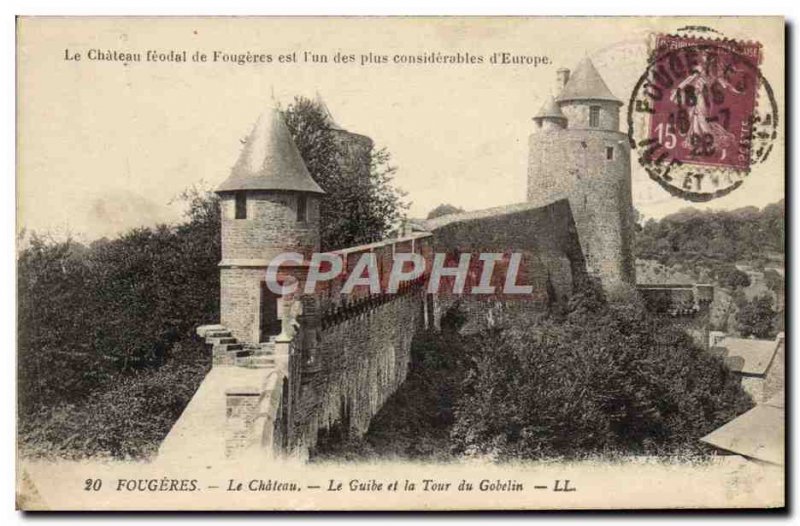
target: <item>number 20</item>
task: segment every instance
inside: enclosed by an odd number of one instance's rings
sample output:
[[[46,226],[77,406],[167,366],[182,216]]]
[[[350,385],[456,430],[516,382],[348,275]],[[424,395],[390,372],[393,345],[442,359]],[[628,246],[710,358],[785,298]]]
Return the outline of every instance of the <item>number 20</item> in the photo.
[[[84,491],[99,491],[102,486],[102,479],[86,479],[85,484]]]

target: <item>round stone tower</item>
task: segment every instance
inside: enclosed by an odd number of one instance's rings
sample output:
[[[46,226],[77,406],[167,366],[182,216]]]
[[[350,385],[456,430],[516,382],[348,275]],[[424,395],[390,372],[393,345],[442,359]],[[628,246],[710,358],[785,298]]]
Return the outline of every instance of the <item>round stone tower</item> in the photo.
[[[278,298],[265,284],[267,266],[276,255],[287,252],[297,252],[307,256],[320,248],[319,205],[323,191],[311,177],[279,111],[271,107],[261,115],[252,130],[230,175],[217,189],[221,202],[221,243],[222,259],[220,263],[221,293],[221,321],[240,342],[258,343],[280,333]]]
[[[556,73],[560,91],[555,100],[548,100],[534,118],[535,128],[529,139],[528,201],[543,204],[565,198],[569,201],[588,271],[600,279],[606,289],[620,283],[635,284],[635,269],[632,252],[633,216],[631,185],[630,150],[626,135],[619,130],[619,110],[623,103],[613,95],[590,60],[586,58],[579,64],[574,73],[562,68]]]
[[[340,126],[333,116],[319,93],[316,93],[316,102],[325,115],[328,126],[332,133],[336,147],[336,156],[338,165],[347,174],[368,178],[370,173],[371,152],[374,144],[370,137],[349,131]]]

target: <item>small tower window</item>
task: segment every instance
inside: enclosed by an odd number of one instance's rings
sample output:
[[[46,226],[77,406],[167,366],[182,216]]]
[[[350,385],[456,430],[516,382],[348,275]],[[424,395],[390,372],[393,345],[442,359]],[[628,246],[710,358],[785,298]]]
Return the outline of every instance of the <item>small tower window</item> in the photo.
[[[613,160],[614,158],[614,148],[612,147],[606,147],[606,159],[609,160]]]
[[[589,123],[590,127],[599,127],[600,123],[600,106],[590,106]]]
[[[297,202],[297,222],[307,222],[307,196],[300,194],[302,195],[298,195]]]
[[[247,219],[247,201],[245,192],[237,192],[235,195],[235,219]]]

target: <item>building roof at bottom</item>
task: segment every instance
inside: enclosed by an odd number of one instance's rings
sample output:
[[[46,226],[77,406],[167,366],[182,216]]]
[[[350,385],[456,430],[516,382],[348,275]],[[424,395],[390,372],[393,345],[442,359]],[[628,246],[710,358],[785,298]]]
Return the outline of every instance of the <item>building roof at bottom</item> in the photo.
[[[765,462],[783,465],[785,457],[785,422],[784,393],[781,392],[765,403],[760,404],[702,438],[701,441],[718,448],[750,458]]]
[[[725,337],[717,346],[725,349],[726,352],[724,356],[728,364],[738,372],[745,374],[758,375],[762,375],[766,373],[780,345],[780,340],[763,340]]]

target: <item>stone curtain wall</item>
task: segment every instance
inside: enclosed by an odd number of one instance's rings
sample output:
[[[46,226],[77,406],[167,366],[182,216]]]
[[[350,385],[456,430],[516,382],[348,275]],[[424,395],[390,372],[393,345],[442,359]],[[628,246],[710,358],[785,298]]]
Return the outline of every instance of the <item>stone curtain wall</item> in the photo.
[[[405,379],[410,361],[411,343],[416,332],[438,326],[439,318],[457,302],[476,330],[510,310],[523,311],[534,320],[546,310],[549,303],[561,300],[572,292],[574,281],[587,273],[568,201],[562,200],[544,207],[527,204],[486,211],[476,218],[469,213],[456,215],[433,224],[433,234],[415,234],[407,238],[361,246],[338,251],[346,263],[342,275],[321,287],[314,296],[305,296],[301,328],[294,341],[298,353],[299,379],[293,379],[292,449],[303,451],[314,446],[320,430],[329,429],[336,423],[355,436],[366,432],[371,419]],[[480,252],[523,253],[523,263],[517,284],[534,286],[531,295],[454,296],[443,289],[433,297],[426,293],[427,279],[434,252],[447,253],[457,260],[459,254],[469,252],[476,263]],[[366,286],[357,287],[349,296],[341,293],[344,281],[362,254],[373,253],[378,263],[381,285],[386,286],[394,254],[412,252],[422,254],[426,262],[426,273],[420,279],[402,286],[398,294],[370,294]],[[479,275],[470,275],[465,292],[478,282]],[[442,280],[442,287],[452,291],[452,281]]]
[[[315,294],[302,296],[303,314],[299,320],[300,328],[293,341],[297,366],[292,372],[292,403],[290,449],[302,455],[315,445],[320,430],[330,429],[336,422],[354,436],[366,432],[371,419],[404,381],[408,371],[412,338],[417,332],[426,328],[425,275],[412,282],[403,284],[397,294],[371,294],[367,286],[358,286],[349,294],[341,294],[342,286],[363,253],[373,253],[377,262],[382,290],[386,289],[395,253],[415,252],[424,256],[427,272],[431,259],[431,234],[416,234],[406,238],[375,243],[336,251],[344,260],[344,270],[338,278],[319,284]]]
[[[432,224],[434,233],[433,244],[435,252],[451,252],[457,261],[457,254],[470,252],[475,260],[480,252],[511,253],[520,251],[523,255],[517,285],[532,285],[534,291],[529,295],[466,295],[459,297],[448,293],[445,287],[436,298],[442,312],[457,302],[478,329],[485,323],[491,325],[502,310],[513,310],[526,312],[535,320],[551,303],[561,301],[572,292],[575,281],[586,274],[586,266],[578,240],[569,204],[565,199],[546,206],[525,205],[499,208],[491,213],[477,216],[470,213],[455,215]],[[479,276],[471,276],[467,283],[466,291],[478,282]],[[506,265],[498,263],[497,270],[504,271]],[[502,280],[495,285],[502,287]]]
[[[260,392],[230,392],[225,394],[226,398],[226,420],[225,455],[230,456],[235,452],[246,448],[251,440],[252,434],[252,428],[261,396]]]
[[[424,328],[424,293],[420,285],[406,288],[399,294],[371,304],[364,303],[361,307],[353,306],[351,311],[328,316],[320,320],[317,345],[310,354],[307,349],[300,349],[302,363],[297,401],[293,407],[294,441],[300,449],[308,449],[315,445],[319,430],[328,429],[337,422],[351,434],[360,435],[366,432],[371,419],[404,381],[408,371],[412,338],[416,333]],[[298,335],[300,341],[309,342],[308,338]]]
[[[322,284],[313,294],[299,296],[303,312],[298,316],[299,329],[290,342],[269,343],[260,349],[271,349],[266,355],[243,358],[254,362],[273,361],[258,378],[276,380],[268,385],[258,381],[252,390],[220,392],[218,396],[225,397],[225,443],[230,453],[255,447],[268,455],[277,449],[302,457],[315,445],[321,430],[330,430],[337,422],[346,433],[360,435],[367,431],[371,419],[405,380],[411,359],[411,344],[417,332],[438,327],[440,318],[458,301],[477,331],[510,310],[522,310],[534,321],[553,302],[563,300],[586,269],[568,201],[562,200],[543,207],[527,204],[453,216],[435,223],[432,233],[417,233],[407,237],[338,251],[346,265],[340,277]],[[459,254],[470,252],[476,263],[481,252],[505,253],[521,252],[524,258],[517,285],[533,285],[532,294],[513,296],[475,296],[468,293],[480,278],[477,272],[467,280],[466,295],[455,296],[443,290],[433,296],[426,291],[434,252],[445,252],[457,259]],[[263,279],[264,268],[222,268],[223,308],[225,326],[242,335],[255,333],[258,316],[258,282]],[[418,279],[403,284],[397,294],[372,294],[367,286],[359,286],[347,295],[340,291],[362,254],[373,253],[378,264],[383,291],[387,286],[394,254],[412,252],[422,255],[426,263],[425,273]],[[239,365],[218,363],[215,368],[226,382],[233,383],[243,369]],[[285,380],[287,392],[277,391]]]

